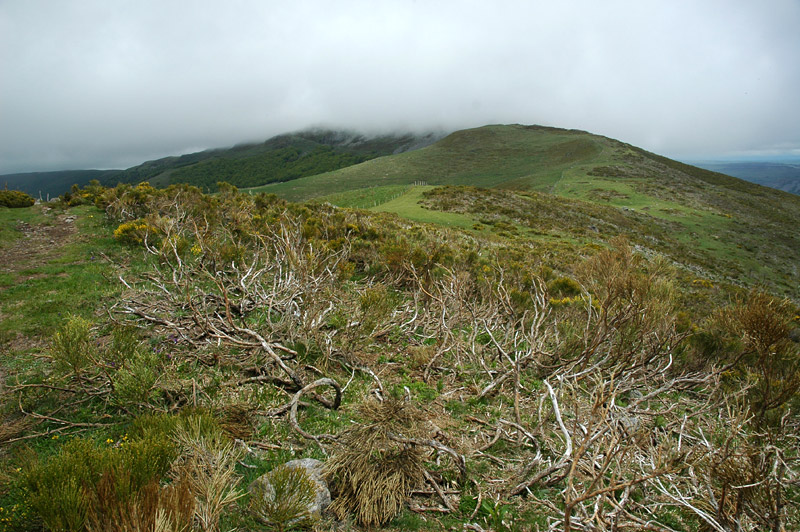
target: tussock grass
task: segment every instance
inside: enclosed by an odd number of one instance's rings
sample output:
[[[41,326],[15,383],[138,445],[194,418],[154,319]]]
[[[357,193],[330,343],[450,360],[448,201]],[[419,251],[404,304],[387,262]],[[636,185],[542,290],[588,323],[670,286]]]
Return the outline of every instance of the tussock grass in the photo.
[[[420,447],[397,442],[391,436],[415,437],[420,434],[421,413],[410,404],[398,399],[391,398],[383,402],[370,401],[362,405],[359,411],[365,422],[344,432],[342,439],[342,449],[331,458],[326,465],[327,475],[334,487],[335,497],[330,509],[342,519],[352,514],[358,522],[367,527],[379,526],[389,521],[400,512],[412,489],[420,485],[423,479],[423,464],[424,452]]]

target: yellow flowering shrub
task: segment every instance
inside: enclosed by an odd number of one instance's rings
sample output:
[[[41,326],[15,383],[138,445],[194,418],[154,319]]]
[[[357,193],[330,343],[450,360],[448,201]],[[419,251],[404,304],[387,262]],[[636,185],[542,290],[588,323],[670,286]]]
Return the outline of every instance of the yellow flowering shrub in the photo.
[[[113,234],[115,239],[121,242],[132,244],[140,244],[144,242],[146,238],[151,238],[158,234],[159,230],[155,227],[140,219],[120,224],[115,230]]]

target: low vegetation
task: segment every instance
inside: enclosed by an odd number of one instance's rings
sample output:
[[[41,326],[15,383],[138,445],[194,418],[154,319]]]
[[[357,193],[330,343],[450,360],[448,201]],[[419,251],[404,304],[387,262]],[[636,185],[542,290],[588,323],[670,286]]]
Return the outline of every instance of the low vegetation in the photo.
[[[35,204],[35,199],[25,192],[14,190],[0,190],[0,207],[17,208],[29,207]]]
[[[799,459],[800,311],[795,301],[775,295],[776,289],[740,286],[719,276],[708,279],[673,251],[681,245],[670,220],[536,194],[442,187],[418,191],[429,211],[470,220],[471,226],[414,223],[390,213],[338,208],[326,203],[291,204],[273,195],[243,193],[223,182],[213,197],[185,184],[158,189],[145,184],[76,189],[50,214],[29,211],[30,231],[0,239],[7,254],[43,223],[75,223],[75,240],[41,253],[39,269],[65,260],[76,272],[97,267],[98,283],[73,286],[71,307],[21,310],[28,342],[8,332],[4,337],[0,496],[0,530],[359,530],[363,529],[578,530],[790,530],[800,526]],[[319,520],[303,515],[300,502],[309,498],[307,479],[291,477],[280,465],[299,456],[323,460],[334,501]],[[9,269],[0,301],[4,316],[36,295],[12,290],[17,277],[39,273]],[[256,497],[246,487],[270,470],[275,497]]]

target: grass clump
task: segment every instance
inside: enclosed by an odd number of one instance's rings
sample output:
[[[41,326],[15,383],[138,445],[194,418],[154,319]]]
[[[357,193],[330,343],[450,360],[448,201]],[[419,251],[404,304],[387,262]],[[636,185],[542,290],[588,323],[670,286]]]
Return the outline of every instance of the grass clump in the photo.
[[[361,406],[361,413],[367,421],[348,430],[342,436],[343,448],[326,463],[327,472],[336,494],[330,508],[341,519],[353,514],[358,522],[367,527],[381,526],[399,514],[411,491],[421,483],[424,476],[423,451],[417,446],[397,441],[398,436],[413,437],[418,434],[421,420],[421,413],[408,403],[398,399],[391,398],[383,402],[367,402]]]
[[[249,508],[251,512],[258,520],[272,529],[281,532],[311,525],[315,517],[309,510],[316,497],[315,483],[304,468],[283,465],[276,468],[253,483],[250,488],[251,496],[249,503]]]

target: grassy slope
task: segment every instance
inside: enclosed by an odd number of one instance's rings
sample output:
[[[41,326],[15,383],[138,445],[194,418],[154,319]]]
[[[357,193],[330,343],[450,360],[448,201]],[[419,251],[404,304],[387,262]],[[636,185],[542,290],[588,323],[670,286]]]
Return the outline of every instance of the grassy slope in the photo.
[[[435,144],[419,150],[373,160],[333,172],[251,190],[275,193],[292,201],[321,197],[337,205],[380,208],[401,214],[410,212],[407,206],[398,210],[384,199],[400,186],[421,182],[430,185],[468,185],[520,191],[536,191],[585,202],[574,204],[571,208],[589,211],[591,204],[610,207],[628,217],[636,215],[650,221],[648,232],[663,233],[663,227],[669,226],[670,237],[652,243],[655,249],[672,250],[671,257],[707,275],[738,283],[764,283],[796,299],[800,299],[796,281],[800,252],[800,238],[795,229],[800,223],[800,197],[673,161],[614,140],[579,131],[517,125],[491,126],[456,132]],[[346,191],[359,190],[360,204],[350,203]],[[408,219],[422,220],[419,210]]]
[[[523,126],[487,126],[479,129],[459,131],[426,148],[396,155],[375,159],[362,164],[332,172],[256,189],[274,193],[291,200],[302,200],[348,190],[373,186],[408,184],[421,181],[431,185],[463,184],[485,187],[503,186],[514,188],[546,188],[557,182],[564,171],[579,163],[596,161],[604,150],[598,138],[582,132]]]

